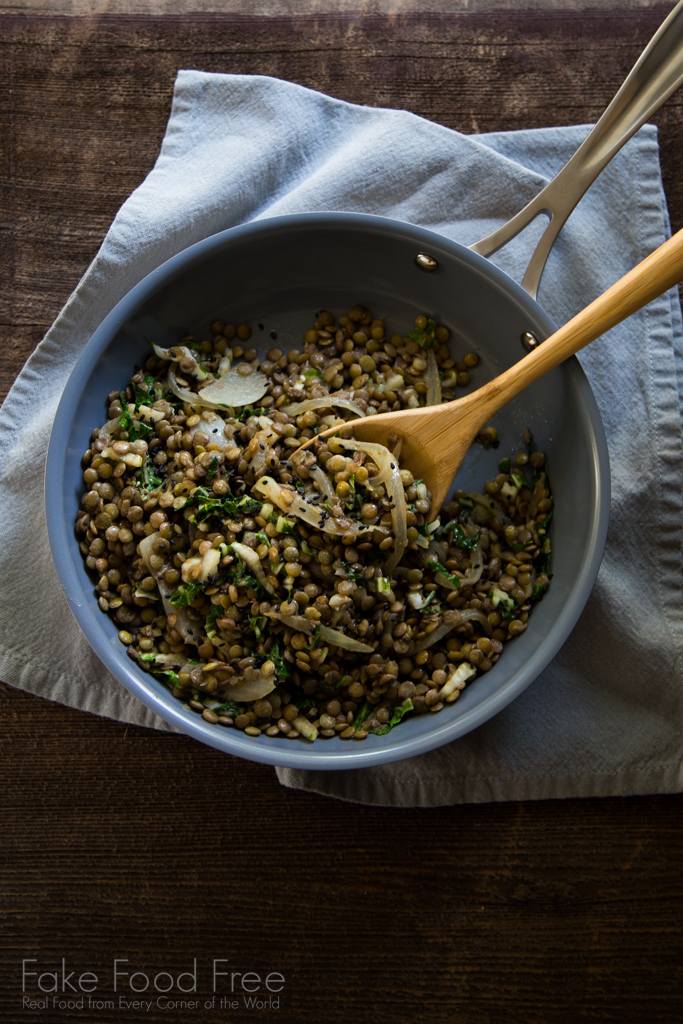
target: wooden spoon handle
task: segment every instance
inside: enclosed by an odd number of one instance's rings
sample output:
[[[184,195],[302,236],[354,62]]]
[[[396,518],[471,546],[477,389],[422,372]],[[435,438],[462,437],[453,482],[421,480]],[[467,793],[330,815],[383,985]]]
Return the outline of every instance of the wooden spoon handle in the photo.
[[[477,396],[477,411],[482,415],[477,417],[483,425],[505,404],[539,378],[683,279],[683,228],[520,361],[468,397]]]

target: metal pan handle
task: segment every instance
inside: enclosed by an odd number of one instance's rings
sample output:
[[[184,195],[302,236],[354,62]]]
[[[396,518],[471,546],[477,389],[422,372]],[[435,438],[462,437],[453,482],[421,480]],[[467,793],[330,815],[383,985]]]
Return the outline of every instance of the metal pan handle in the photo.
[[[610,104],[585,140],[564,167],[528,205],[504,225],[469,247],[480,255],[489,256],[513,238],[541,213],[547,214],[550,220],[531,258],[521,285],[535,299],[546,261],[556,238],[575,206],[601,171],[618,151],[645,122],[683,83],[683,0],[678,4],[665,20],[645,49]]]

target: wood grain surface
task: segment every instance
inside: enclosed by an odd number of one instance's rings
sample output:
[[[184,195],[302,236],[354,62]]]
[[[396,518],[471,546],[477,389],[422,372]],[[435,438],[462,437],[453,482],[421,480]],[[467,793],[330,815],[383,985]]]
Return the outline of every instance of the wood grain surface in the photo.
[[[406,1022],[679,1022],[682,1003],[682,797],[662,796],[405,810],[360,807],[280,788],[272,769],[219,754],[188,739],[107,721],[2,686],[0,692],[3,762],[0,879],[0,1018],[9,1022],[278,1020],[375,1024]],[[15,16],[0,18],[2,190],[0,391],[3,395],[79,280],[120,205],[153,166],[165,127],[178,68],[279,76],[351,101],[406,109],[465,133],[595,121],[671,5],[642,9],[401,16],[319,16],[266,19],[235,16],[58,18]],[[113,960],[127,958],[130,972],[186,972],[197,957],[199,1007],[191,1011],[157,1009],[105,1008],[22,1008],[21,958],[37,958],[28,969],[58,970],[64,956],[68,971],[98,974],[97,998],[132,997],[125,986],[113,996]],[[278,1009],[207,1009],[213,959],[228,959],[228,971],[284,974]],[[682,98],[676,95],[658,115],[664,180],[674,228],[683,227]]]

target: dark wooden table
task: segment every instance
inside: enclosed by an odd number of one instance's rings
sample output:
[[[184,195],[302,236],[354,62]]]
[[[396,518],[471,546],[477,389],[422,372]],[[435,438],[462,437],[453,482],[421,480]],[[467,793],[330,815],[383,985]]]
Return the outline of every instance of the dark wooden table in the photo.
[[[0,692],[3,762],[2,805],[0,1018],[12,1022],[274,1019],[291,1022],[476,1022],[680,1021],[682,1005],[682,797],[668,796],[401,810],[350,805],[279,787],[272,769],[223,756],[188,739],[107,721],[2,686]],[[0,19],[3,179],[0,387],[3,395],[87,267],[117,209],[154,164],[168,115],[176,69],[276,75],[357,102],[402,108],[466,133],[594,121],[671,5],[615,11],[257,19],[237,16],[64,18],[9,16]],[[22,1008],[21,959],[36,958],[27,969],[94,972],[101,981],[93,998],[131,997],[126,985],[113,995],[113,968],[154,974],[187,971],[197,957],[197,1009],[87,1008]],[[224,970],[284,975],[278,1009],[206,1008],[214,958]],[[678,95],[658,115],[665,186],[675,229],[683,226],[683,106]]]

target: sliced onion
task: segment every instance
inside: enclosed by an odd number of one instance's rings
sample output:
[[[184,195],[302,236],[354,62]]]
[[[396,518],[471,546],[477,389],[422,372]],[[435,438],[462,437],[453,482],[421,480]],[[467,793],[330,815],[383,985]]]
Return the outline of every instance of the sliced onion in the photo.
[[[430,647],[468,620],[476,620],[482,625],[487,635],[491,635],[491,627],[486,615],[478,609],[465,609],[461,611],[450,611],[444,613],[442,622],[437,626],[435,630],[418,643],[415,647],[415,654]]]
[[[242,363],[233,367],[221,376],[210,383],[198,392],[199,403],[211,407],[239,407],[251,405],[261,399],[267,390],[269,382],[266,377],[247,363]],[[244,372],[249,367],[250,373]]]
[[[166,413],[164,410],[143,404],[139,405],[136,410],[134,403],[129,403],[127,407],[131,416],[147,425],[156,426],[156,424],[166,417]]]
[[[387,373],[385,380],[378,386],[378,390],[383,393],[392,392],[405,386],[405,381],[402,375],[392,371],[393,372]]]
[[[169,389],[181,400],[186,403],[195,406],[199,405],[197,392],[192,392],[178,384],[175,372],[175,364],[169,368],[167,376],[167,381]]]
[[[290,628],[301,632],[312,633],[316,624],[310,620],[302,616],[294,615],[287,615],[278,611],[272,610],[267,613],[267,617],[275,619],[279,621]]]
[[[397,460],[385,446],[373,443],[339,438],[338,443],[349,450],[365,451],[379,467],[380,473],[371,480],[373,487],[384,484],[392,505],[391,513],[395,544],[384,566],[384,574],[390,576],[401,559],[407,546],[407,512],[404,489]]]
[[[425,563],[436,560],[444,564],[447,558],[447,553],[445,544],[432,538],[429,544],[429,548],[425,559]]]
[[[428,648],[442,639],[450,633],[456,626],[441,622],[434,631],[427,636],[415,646],[415,654]]]
[[[182,401],[194,406],[216,409],[249,405],[259,400],[267,391],[268,382],[265,376],[257,372],[246,375],[237,372],[238,367],[234,367],[222,377],[217,379],[198,392],[192,392],[178,384],[176,375],[175,364],[168,369],[168,387]]]
[[[170,653],[168,654],[155,654],[153,661],[150,662],[145,659],[141,663],[153,674],[159,670],[166,671],[175,669],[179,673],[185,671],[189,675],[192,670],[197,667],[197,662],[191,662],[184,654],[178,654]],[[191,682],[190,684],[179,684],[182,686],[188,685],[193,688],[202,689]],[[210,641],[215,644],[216,641]]]
[[[463,583],[467,586],[474,586],[480,579],[483,573],[484,561],[481,548],[478,544],[471,552],[470,557],[470,566],[463,575]]]
[[[459,691],[463,689],[467,680],[473,677],[476,673],[476,669],[469,663],[464,660],[457,668],[453,667],[448,678],[441,688],[438,692],[438,698],[442,700],[453,700],[458,694],[454,691]]]
[[[426,389],[426,406],[440,405],[442,401],[442,391],[438,368],[435,355],[432,348],[427,349],[427,367],[425,377]]]
[[[158,570],[154,570],[150,563],[150,559],[153,552],[153,541],[160,535],[158,531],[143,538],[138,545],[138,551],[143,560],[148,571],[155,578],[166,616],[175,616],[175,628],[186,643],[198,647],[204,642],[201,635],[191,622],[186,608],[175,608],[169,600],[174,591],[166,582],[163,575],[168,566],[164,565]]]
[[[262,496],[289,516],[296,516],[313,527],[324,532],[340,536],[348,533],[356,536],[370,532],[377,528],[360,526],[343,516],[335,517],[319,509],[299,495],[295,490],[279,483],[270,476],[264,475],[252,486],[252,493]]]
[[[272,585],[268,580],[260,560],[255,550],[242,543],[234,541],[231,546],[234,553],[238,555],[253,572],[256,577],[263,588],[267,590],[270,594],[274,595],[275,591]]]
[[[320,466],[314,463],[312,466],[304,466],[303,461],[309,453],[301,449],[297,449],[289,458],[290,463],[297,467],[303,467],[314,482],[317,483],[320,494],[328,500],[335,502],[338,500],[330,479]]]
[[[145,664],[152,664],[155,666],[160,666],[166,668],[182,668],[187,662],[187,658],[180,654],[169,653],[165,654],[155,654],[153,663],[143,662]]]
[[[297,715],[291,723],[298,733],[308,740],[312,742],[318,737],[318,730],[309,719],[302,715]]]
[[[209,438],[209,443],[217,444],[220,448],[232,447],[233,443],[227,439],[224,432],[225,422],[219,415],[207,409],[203,414],[198,424],[187,432],[193,437],[196,432],[202,432],[207,434]]]
[[[337,630],[301,616],[284,614],[272,610],[267,616],[276,619],[291,628],[311,635],[319,625],[320,629],[320,639],[334,645],[356,653],[374,653],[374,648],[355,639]]]
[[[366,413],[357,405],[348,399],[341,397],[337,397],[334,393],[328,396],[309,399],[284,407],[280,410],[290,416],[296,416],[307,411],[323,408],[342,408],[353,413],[359,417],[365,417]]]
[[[322,495],[329,499],[335,499],[335,493],[330,480],[320,466],[315,465],[307,469],[314,482],[318,484],[319,489]]]
[[[152,548],[153,542],[160,535],[158,531],[143,537],[138,546],[138,551],[144,562],[146,567],[151,574],[153,574],[149,560],[153,552]]]
[[[385,565],[385,574],[389,576],[400,560],[407,545],[407,512],[404,491],[397,459],[385,446],[375,443],[357,441],[353,439],[338,439],[339,443],[349,450],[365,451],[373,460],[381,472],[371,480],[373,488],[384,484],[392,504],[392,525],[396,543]]]
[[[232,363],[232,349],[227,349],[225,353],[221,358],[217,371],[220,378],[231,369]]]
[[[104,435],[111,437],[120,424],[120,415],[110,419],[99,428],[99,435],[100,437]]]
[[[178,362],[183,358],[188,358],[195,363],[195,367],[191,372],[199,380],[203,380],[207,378],[208,374],[199,363],[195,354],[188,347],[181,345],[176,345],[169,348],[163,348],[155,344],[153,346],[155,354],[161,359],[171,362]]]
[[[471,492],[467,495],[476,503],[483,507],[493,515],[496,515],[496,506],[490,496],[477,492]]]
[[[478,543],[475,548],[470,551],[470,566],[464,573],[462,577],[462,583],[466,586],[473,586],[479,582],[483,573],[484,561],[481,547]],[[479,531],[469,518],[463,528],[466,534],[470,539],[475,537]],[[433,541],[430,545],[430,551],[441,546],[439,542]],[[445,551],[443,556],[437,559],[443,563],[446,559]],[[447,581],[441,585],[448,586]],[[437,582],[441,582],[437,576]]]
[[[385,575],[390,576],[395,568],[402,558],[408,542],[407,533],[407,509],[405,499],[405,494],[397,461],[393,463],[391,473],[385,485],[392,503],[392,525],[395,537],[395,543],[390,556],[385,563],[384,570]]]
[[[216,574],[221,560],[221,555],[219,550],[212,547],[202,558],[202,567],[199,579],[202,582],[207,582],[210,578]]]
[[[257,671],[254,678],[237,677],[232,679],[217,691],[220,695],[236,701],[252,701],[260,699],[274,690],[277,684],[276,674],[266,676]]]
[[[223,683],[213,692],[211,696],[227,698],[237,701],[252,701],[260,699],[272,691],[277,686],[277,679],[275,673],[268,676],[264,675],[258,668],[246,669],[244,676],[236,676]],[[154,659],[154,666],[185,668],[189,673],[195,666],[181,655],[173,654],[157,654]],[[212,639],[211,644],[216,645],[216,641]],[[202,687],[195,687],[201,691]]]
[[[385,484],[392,472],[392,464],[395,464],[395,458],[389,449],[378,443],[358,441],[352,438],[336,438],[337,443],[349,450],[356,451],[362,451],[369,455],[380,469],[379,473],[369,481],[373,487]]]
[[[444,588],[453,591],[459,590],[461,586],[473,586],[480,580],[483,570],[483,559],[481,549],[478,545],[471,553],[471,565],[462,575],[456,576],[460,583],[454,584],[443,572],[435,571],[435,582]],[[425,564],[429,567],[433,566],[434,562],[445,563],[447,555],[443,545],[432,539],[425,557]]]
[[[337,630],[322,625],[320,629],[320,637],[327,642],[350,651],[360,653],[374,653],[374,648],[355,639]]]
[[[461,586],[456,585],[441,572],[436,572],[434,578],[437,584],[445,589],[453,591],[458,591]]]

